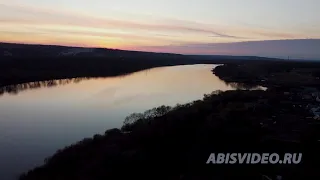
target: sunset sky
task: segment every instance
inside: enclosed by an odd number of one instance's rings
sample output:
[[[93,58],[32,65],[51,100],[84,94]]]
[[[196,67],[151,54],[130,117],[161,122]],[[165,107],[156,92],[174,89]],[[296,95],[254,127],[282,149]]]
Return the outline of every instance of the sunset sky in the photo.
[[[5,42],[34,43],[85,46],[146,50],[156,47],[160,48],[177,47],[183,48],[191,44],[205,44],[250,41],[292,39],[320,39],[320,14],[319,10],[320,0],[188,0],[163,0],[159,1],[141,0],[22,0],[0,0],[0,41]]]

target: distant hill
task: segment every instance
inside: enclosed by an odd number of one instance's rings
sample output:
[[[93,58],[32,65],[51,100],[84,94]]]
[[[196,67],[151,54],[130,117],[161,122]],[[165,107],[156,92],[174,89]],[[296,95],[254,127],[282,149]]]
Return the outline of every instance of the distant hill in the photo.
[[[162,56],[181,56],[180,54],[162,53],[145,52],[133,51],[129,51],[116,49],[100,48],[95,48],[73,47],[64,46],[48,45],[21,44],[5,43],[0,43],[0,57],[72,57],[70,56],[77,57],[126,57],[130,56],[130,57]]]
[[[301,40],[283,40],[261,41],[240,42],[234,43],[222,43],[196,44],[186,47],[190,52],[195,51],[204,52],[203,55],[195,54],[190,54],[186,55],[171,53],[162,53],[157,51],[149,52],[124,50],[104,48],[93,48],[75,47],[52,45],[20,44],[8,43],[0,43],[0,57],[4,58],[13,57],[109,57],[126,58],[130,57],[139,58],[151,58],[160,59],[164,57],[186,57],[199,60],[225,61],[246,60],[277,60],[308,61],[320,60],[320,55],[318,50],[320,47],[320,40],[313,40],[303,39]],[[213,50],[224,55],[213,55],[207,54]],[[176,48],[175,46],[170,46],[171,50],[165,47],[163,50],[169,52]],[[234,53],[232,54],[228,53],[229,51]],[[151,49],[145,48],[148,50],[153,51]]]
[[[267,57],[251,56],[239,56],[223,55],[188,55],[191,57],[201,59],[210,59],[214,60],[221,59],[238,60],[280,60],[280,58],[271,58]]]
[[[43,57],[58,58],[66,58],[70,57],[74,58],[81,57],[113,58],[122,59],[126,58],[133,59],[139,58],[146,59],[160,60],[169,59],[180,59],[185,58],[186,60],[199,61],[209,63],[224,63],[237,61],[242,60],[281,60],[276,58],[269,58],[254,56],[241,56],[219,55],[183,55],[181,54],[167,53],[149,52],[124,50],[104,48],[96,48],[74,47],[67,46],[49,45],[25,44],[4,43],[0,43],[0,60],[4,60],[14,58],[39,58]]]
[[[194,60],[205,61],[212,61],[212,63],[224,63],[237,61],[256,60],[263,61],[267,60],[276,61],[288,60],[287,58],[275,57],[246,56],[226,55],[186,55],[170,53],[149,52],[139,51],[122,50],[118,49],[102,48],[94,48],[76,47],[53,45],[48,45],[26,44],[4,43],[0,43],[0,60],[3,60],[13,58],[35,58],[48,57],[52,58],[79,57],[95,57],[102,58],[100,57],[111,58],[145,58],[150,58],[156,60],[160,60],[164,58],[171,58],[175,59],[180,58],[185,58]],[[306,61],[306,59],[288,59],[291,61]],[[311,59],[310,61],[314,61],[317,59]]]
[[[284,39],[282,40],[265,40],[251,41],[216,43],[194,43],[177,45],[163,46],[149,46],[139,47],[150,51],[157,52],[161,51],[170,52],[177,52],[190,55],[201,54],[210,56],[214,54],[225,55],[229,58],[241,56],[242,57],[265,57],[282,59],[309,60],[320,60],[320,39]]]

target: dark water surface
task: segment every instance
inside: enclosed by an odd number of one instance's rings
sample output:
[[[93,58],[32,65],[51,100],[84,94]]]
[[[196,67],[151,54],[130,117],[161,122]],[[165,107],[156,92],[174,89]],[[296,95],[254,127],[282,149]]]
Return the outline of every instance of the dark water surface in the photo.
[[[119,77],[101,78],[95,79],[81,78],[62,80],[38,82],[24,84],[2,88],[0,98],[0,180],[7,180],[16,179],[17,175],[34,167],[42,164],[44,159],[54,153],[59,149],[76,142],[86,137],[91,137],[95,134],[102,134],[107,129],[121,126],[125,117],[131,113],[136,112],[140,112],[161,105],[173,105],[185,103],[202,98],[205,93],[209,93],[215,90],[224,90],[235,89],[231,86],[227,85],[213,74],[210,70],[217,65],[189,65],[185,66],[163,67],[138,72]]]

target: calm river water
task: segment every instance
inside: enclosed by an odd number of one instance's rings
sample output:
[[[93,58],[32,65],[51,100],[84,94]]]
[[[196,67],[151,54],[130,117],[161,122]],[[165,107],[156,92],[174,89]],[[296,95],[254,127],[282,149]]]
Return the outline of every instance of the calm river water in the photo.
[[[189,65],[185,66],[161,67],[133,73],[125,76],[93,79],[71,79],[30,83],[9,87],[1,90],[0,101],[0,180],[7,180],[16,179],[17,175],[34,167],[42,164],[44,159],[54,153],[59,149],[76,142],[86,137],[91,137],[95,134],[102,134],[106,130],[110,128],[121,127],[125,117],[131,113],[144,111],[160,105],[173,105],[185,103],[202,98],[205,93],[209,93],[215,90],[228,90],[233,88],[217,78],[210,70],[217,65]]]

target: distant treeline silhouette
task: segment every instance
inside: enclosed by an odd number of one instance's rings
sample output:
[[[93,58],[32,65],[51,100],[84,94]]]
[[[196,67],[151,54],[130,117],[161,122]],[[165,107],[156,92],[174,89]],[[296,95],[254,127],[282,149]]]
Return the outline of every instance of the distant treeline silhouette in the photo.
[[[0,62],[0,86],[3,86],[28,82],[40,81],[58,79],[62,79],[84,77],[101,77],[116,76],[125,74],[150,68],[164,66],[182,65],[202,63],[207,64],[213,63],[208,61],[202,61],[189,59],[185,57],[176,56],[162,57],[154,57],[128,58],[115,57],[111,58],[101,58],[95,57],[91,58],[85,57],[70,57],[48,58],[42,58],[38,57],[34,58],[12,58],[6,61]]]
[[[215,64],[236,63],[248,61],[252,62],[258,60],[259,62],[280,61],[279,59],[252,57],[213,56],[183,55],[177,54],[128,51],[115,49],[97,48],[92,48],[88,51],[81,52],[81,50],[89,50],[84,48],[59,46],[41,45],[11,44],[9,43],[0,43],[0,87],[3,86],[38,81],[84,77],[100,77],[115,76],[155,67],[166,66],[194,64]],[[77,52],[80,51],[80,53],[73,53],[73,51]],[[67,54],[66,56],[60,54]]]

